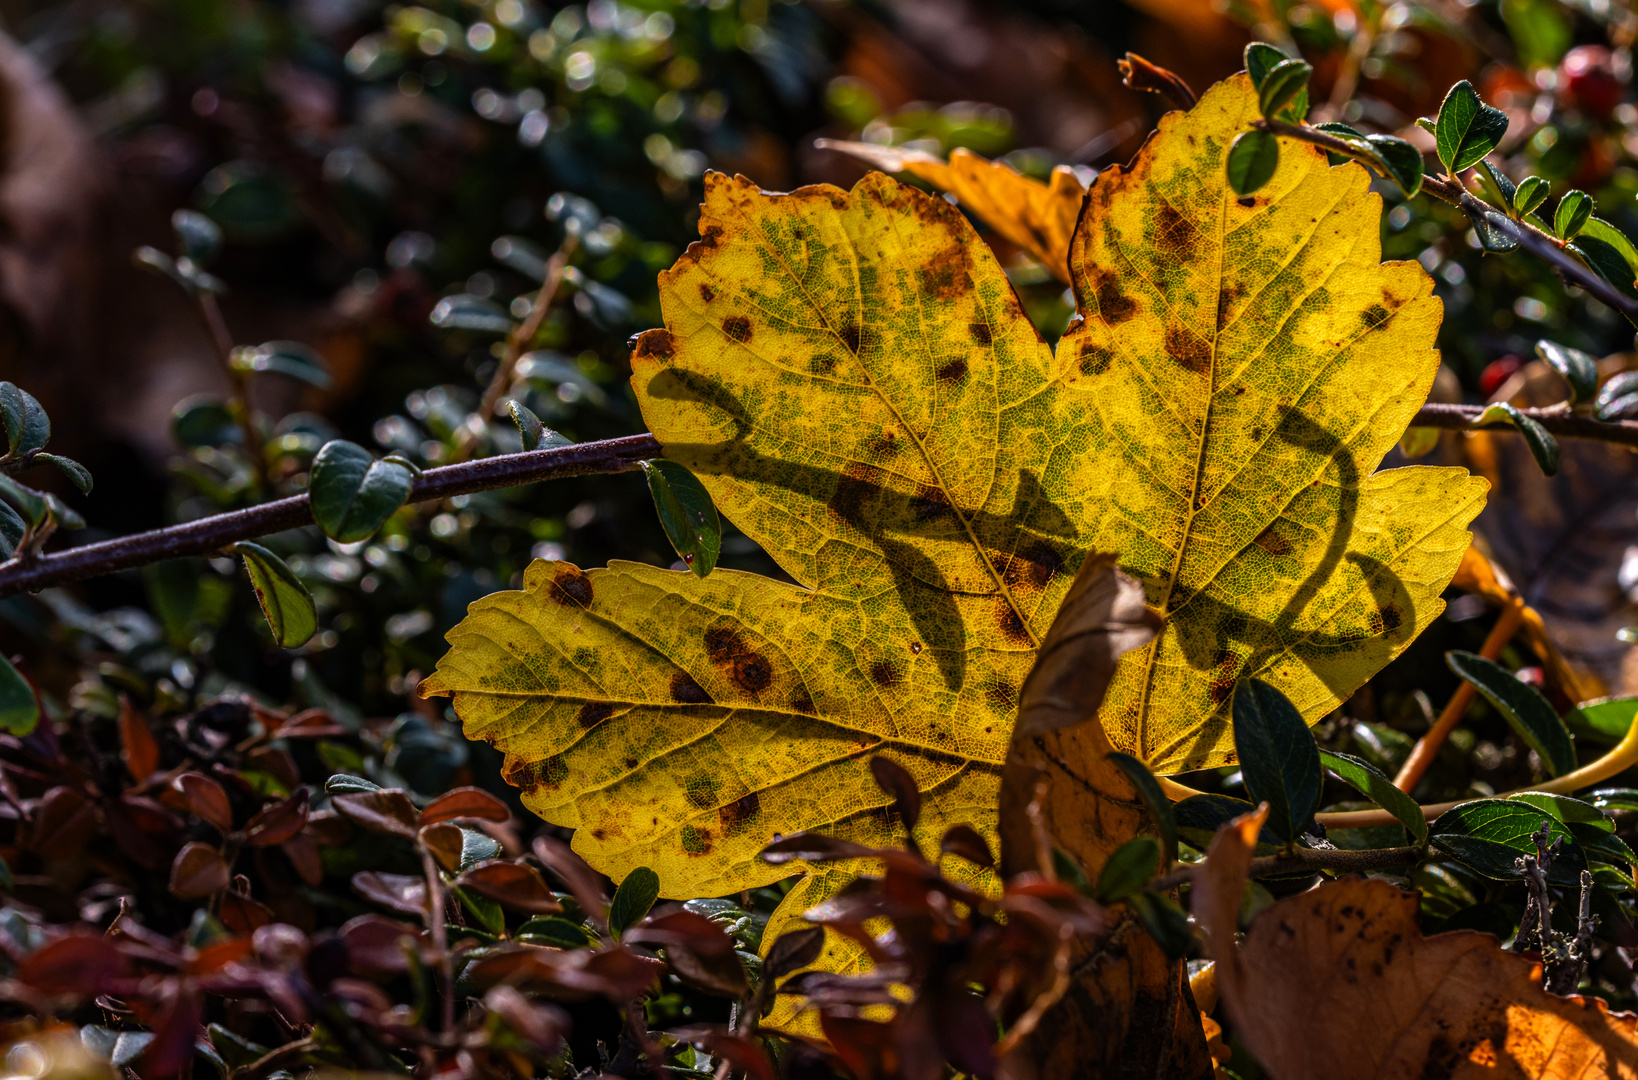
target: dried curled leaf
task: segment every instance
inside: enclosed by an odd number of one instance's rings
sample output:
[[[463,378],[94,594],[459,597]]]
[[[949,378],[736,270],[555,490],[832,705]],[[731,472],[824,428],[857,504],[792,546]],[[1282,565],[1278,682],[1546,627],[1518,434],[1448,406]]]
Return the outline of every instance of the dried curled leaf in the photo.
[[[946,162],[927,152],[860,142],[820,139],[814,145],[843,152],[888,172],[905,172],[957,198],[958,202],[1011,243],[1030,253],[1066,284],[1071,282],[1068,260],[1070,244],[1087,188],[1069,166],[1056,166],[1047,184],[1022,174],[1003,162],[991,161],[959,147]]]
[[[1214,842],[1196,896],[1196,911],[1211,934],[1220,990],[1238,1033],[1272,1080],[1304,1080],[1321,1075],[1332,1080],[1410,1080],[1435,1075],[1453,1080],[1568,1080],[1587,1076],[1638,1078],[1638,1013],[1613,1013],[1597,998],[1561,997],[1542,991],[1540,963],[1502,950],[1493,935],[1459,930],[1424,938],[1417,925],[1418,896],[1380,880],[1355,878],[1332,881],[1264,908],[1235,948],[1239,901],[1261,816],[1249,815],[1223,828]]]

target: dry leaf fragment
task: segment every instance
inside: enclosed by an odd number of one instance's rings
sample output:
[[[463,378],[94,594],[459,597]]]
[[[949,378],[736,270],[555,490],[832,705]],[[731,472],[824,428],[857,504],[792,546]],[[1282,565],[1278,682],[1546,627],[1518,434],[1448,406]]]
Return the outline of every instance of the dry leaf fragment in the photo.
[[[1601,999],[1551,995],[1541,989],[1541,964],[1501,949],[1494,936],[1474,931],[1455,931],[1424,938],[1417,925],[1418,896],[1383,881],[1358,877],[1328,882],[1268,906],[1254,919],[1241,946],[1234,947],[1240,899],[1262,815],[1261,810],[1222,827],[1195,886],[1194,909],[1209,931],[1222,997],[1236,1030],[1272,1080],[1417,1080],[1434,1075],[1446,1080],[1578,1080],[1589,1077],[1629,1080],[1638,1076],[1638,1013],[1612,1013]]]

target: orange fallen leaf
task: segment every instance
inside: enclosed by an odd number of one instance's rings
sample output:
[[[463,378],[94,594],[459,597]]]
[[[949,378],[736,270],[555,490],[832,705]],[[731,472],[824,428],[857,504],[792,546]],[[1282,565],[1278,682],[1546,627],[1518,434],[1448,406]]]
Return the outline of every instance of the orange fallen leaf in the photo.
[[[1194,911],[1210,934],[1222,999],[1234,1028],[1271,1080],[1411,1080],[1432,1075],[1449,1080],[1571,1080],[1575,1078],[1638,1078],[1638,1013],[1612,1013],[1599,998],[1552,996],[1541,989],[1541,964],[1502,950],[1493,935],[1463,930],[1423,938],[1417,924],[1418,896],[1377,879],[1353,878],[1328,882],[1264,908],[1236,948],[1239,903],[1263,811],[1239,818],[1219,831],[1195,884]]]

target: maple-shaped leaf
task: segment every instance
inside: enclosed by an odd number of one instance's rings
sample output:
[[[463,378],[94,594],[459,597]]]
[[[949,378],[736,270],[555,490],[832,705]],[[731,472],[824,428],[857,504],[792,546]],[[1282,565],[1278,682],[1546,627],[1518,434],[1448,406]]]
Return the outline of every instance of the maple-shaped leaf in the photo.
[[[667,455],[699,476],[723,514],[767,551],[796,584],[718,569],[707,578],[623,562],[599,571],[537,561],[518,590],[476,602],[422,693],[452,694],[468,735],[499,747],[528,808],[576,831],[575,849],[612,878],[648,864],[668,896],[724,895],[790,874],[755,857],[773,836],[806,828],[872,844],[895,843],[898,827],[867,763],[881,753],[904,765],[926,794],[916,838],[929,851],[950,824],[971,823],[993,838],[1000,775],[1020,685],[1086,550],[1116,550],[1169,622],[1155,643],[1122,659],[1104,711],[1113,743],[1170,770],[1230,760],[1225,691],[1242,674],[1266,679],[1317,721],[1435,618],[1484,488],[1460,470],[1415,468],[1371,475],[1431,385],[1438,307],[1417,264],[1377,264],[1380,203],[1358,165],[1328,168],[1320,150],[1293,143],[1258,200],[1242,206],[1225,185],[1223,162],[1231,139],[1256,113],[1256,97],[1243,75],[1214,88],[1190,114],[1170,114],[1129,173],[1111,171],[1094,186],[1072,261],[1085,317],[1053,355],[1030,324],[998,263],[954,206],[873,173],[848,192],[823,186],[770,195],[743,179],[708,177],[699,240],[660,281],[665,327],[640,336],[632,359],[637,400]],[[780,919],[824,892],[812,877],[788,894]]]
[[[957,198],[960,204],[1011,243],[1030,253],[1063,283],[1071,282],[1068,260],[1070,245],[1087,188],[1069,166],[1055,166],[1046,183],[1022,174],[1003,162],[991,161],[960,147],[946,161],[924,151],[859,142],[819,139],[814,145],[843,152],[888,172],[905,172]]]

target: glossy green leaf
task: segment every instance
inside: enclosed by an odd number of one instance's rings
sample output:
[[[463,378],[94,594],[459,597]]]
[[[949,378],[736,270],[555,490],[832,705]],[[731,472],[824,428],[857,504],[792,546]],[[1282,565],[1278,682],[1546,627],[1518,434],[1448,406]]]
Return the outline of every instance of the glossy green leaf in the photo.
[[[1492,151],[1506,133],[1508,122],[1505,113],[1482,102],[1469,81],[1463,80],[1451,88],[1440,107],[1434,130],[1438,156],[1448,173],[1453,175],[1473,166],[1479,160]]]
[[[457,886],[452,890],[462,906],[477,922],[482,928],[492,934],[502,934],[505,929],[505,913],[500,904],[469,889]]]
[[[704,579],[715,566],[721,549],[721,524],[711,497],[696,477],[685,466],[663,459],[654,459],[642,463],[658,516],[675,551],[697,576]]]
[[[1159,863],[1160,847],[1152,837],[1138,836],[1124,843],[1111,854],[1100,872],[1094,894],[1099,903],[1110,904],[1123,900],[1142,889],[1154,876]]]
[[[1381,161],[1385,163],[1391,177],[1401,188],[1407,197],[1415,196],[1421,189],[1424,173],[1424,165],[1421,151],[1404,139],[1387,135],[1371,135],[1366,137],[1366,141],[1376,152]]]
[[[195,395],[180,402],[172,411],[172,434],[182,447],[222,446],[242,441],[242,431],[226,402],[208,395]]]
[[[1591,196],[1580,190],[1570,190],[1560,200],[1553,217],[1554,231],[1560,240],[1567,241],[1576,239],[1591,216],[1594,205]]]
[[[1606,421],[1618,421],[1638,418],[1638,391],[1621,396],[1604,407],[1597,410],[1598,419]]]
[[[469,294],[461,294],[443,298],[435,306],[430,315],[430,320],[434,325],[444,329],[464,330],[504,336],[512,331],[514,322],[508,313],[499,305],[488,299]]]
[[[1174,959],[1186,959],[1195,951],[1196,940],[1186,913],[1170,898],[1156,893],[1140,892],[1131,897],[1132,906],[1145,928],[1166,954]]]
[[[0,729],[10,734],[24,736],[33,731],[40,718],[39,702],[31,685],[16,669],[6,657],[0,654]]]
[[[231,550],[242,557],[265,618],[276,643],[287,648],[293,648],[305,643],[317,630],[315,605],[309,592],[283,560],[261,545],[246,541],[233,544]]]
[[[0,382],[0,420],[4,421],[10,455],[20,457],[39,450],[49,441],[51,431],[49,418],[41,405],[32,395],[10,382]]]
[[[1510,177],[1496,167],[1487,159],[1481,158],[1477,164],[1477,170],[1485,187],[1489,190],[1501,206],[1509,210],[1513,210],[1516,193],[1516,189]]]
[[[1227,173],[1230,186],[1238,195],[1247,196],[1262,188],[1272,177],[1278,166],[1279,154],[1278,139],[1270,133],[1259,129],[1244,132],[1236,137],[1227,159]]]
[[[89,470],[73,459],[58,455],[42,452],[35,456],[34,461],[54,465],[83,493],[89,493],[93,486],[93,477]]]
[[[1058,880],[1069,885],[1089,898],[1095,891],[1084,870],[1074,858],[1055,845],[1052,849],[1053,868]]]
[[[1521,216],[1535,211],[1550,194],[1550,183],[1538,176],[1531,175],[1520,182],[1513,198],[1512,205],[1515,212]]]
[[[1556,439],[1536,420],[1524,414],[1508,402],[1491,403],[1474,423],[1473,427],[1483,427],[1502,423],[1511,424],[1521,435],[1541,471],[1547,476],[1555,476],[1559,470],[1560,452]]]
[[[1165,795],[1154,775],[1145,764],[1130,754],[1118,751],[1108,754],[1106,759],[1119,768],[1132,784],[1145,804],[1161,835],[1167,866],[1177,860],[1177,827],[1173,811],[1173,804]]]
[[[1233,730],[1236,753],[1247,791],[1253,801],[1269,803],[1268,827],[1287,844],[1295,841],[1310,825],[1319,803],[1323,780],[1317,745],[1307,723],[1283,693],[1259,679],[1241,681],[1235,688],[1233,707]]]
[[[332,776],[325,782],[325,792],[331,795],[361,793],[382,790],[380,785],[361,777],[344,774],[337,774]]]
[[[520,434],[524,450],[528,451],[550,449],[573,444],[572,440],[545,426],[533,412],[520,402],[515,400],[508,403],[509,413]]]
[[[6,474],[0,472],[0,497],[13,507],[22,518],[30,527],[37,528],[45,522],[49,511],[47,500],[43,494],[22,484]]]
[[[1620,837],[1591,825],[1571,822],[1568,827],[1590,862],[1602,862],[1625,868],[1638,865],[1638,854]]]
[[[580,925],[559,917],[545,916],[528,919],[517,931],[517,940],[527,943],[565,949],[583,948],[595,944],[596,938]]]
[[[499,843],[493,838],[478,830],[461,828],[463,841],[459,869],[463,872],[471,868],[478,863],[502,857],[504,852]]]
[[[43,497],[47,507],[47,516],[60,528],[72,530],[84,528],[86,523],[81,515],[75,510],[50,493],[44,493]]]
[[[1505,799],[1482,799],[1458,805],[1440,816],[1429,831],[1432,845],[1483,876],[1501,880],[1519,878],[1521,873],[1514,860],[1521,856],[1537,854],[1533,837],[1545,819],[1549,825],[1549,843],[1562,837],[1565,843],[1554,863],[1548,880],[1556,884],[1577,885],[1580,871],[1586,868],[1585,857],[1573,836],[1564,825],[1534,806]]]
[[[1388,776],[1364,760],[1355,756],[1320,749],[1319,753],[1322,765],[1378,806],[1387,811],[1405,826],[1417,844],[1426,843],[1428,836],[1428,822],[1415,800],[1398,788]]]
[[[1257,87],[1260,111],[1266,119],[1300,120],[1306,112],[1306,89],[1313,70],[1311,65],[1299,59],[1286,59],[1269,69]]]
[[[343,544],[370,538],[408,498],[415,478],[399,463],[375,460],[367,449],[345,440],[332,440],[321,449],[313,462],[308,493],[314,520],[326,535]]]
[[[1585,352],[1545,340],[1537,341],[1536,349],[1537,355],[1562,375],[1571,389],[1571,403],[1575,404],[1593,398],[1597,390],[1598,378],[1597,361]]]
[[[1606,419],[1606,413],[1618,400],[1638,393],[1638,371],[1623,371],[1611,377],[1598,392],[1594,400],[1595,414],[1601,419]]]
[[[1508,799],[1529,804],[1549,814],[1567,826],[1583,825],[1601,832],[1614,832],[1615,824],[1603,811],[1589,802],[1556,793],[1541,791],[1533,791],[1507,795]]]
[[[1252,42],[1245,47],[1243,55],[1245,69],[1250,77],[1254,88],[1260,90],[1269,71],[1290,59],[1288,55],[1275,46],[1262,42]]]
[[[1613,812],[1638,812],[1638,789],[1625,787],[1606,787],[1587,794],[1588,801],[1602,810]]]
[[[1565,249],[1595,271],[1615,288],[1630,297],[1638,298],[1638,286],[1634,285],[1631,267],[1623,255],[1615,248],[1591,235],[1585,228],[1575,242],[1567,245]]]
[[[1492,661],[1471,652],[1453,650],[1446,653],[1446,663],[1454,673],[1468,682],[1495,707],[1524,742],[1540,756],[1544,767],[1551,775],[1558,776],[1573,771],[1578,764],[1570,734],[1551,704],[1538,690],[1516,678],[1511,672]]]
[[[609,928],[616,936],[625,931],[645,917],[659,896],[659,879],[655,871],[647,867],[638,867],[630,872],[620,884],[611,902],[608,918]]]
[[[1492,253],[1505,253],[1517,247],[1517,241],[1509,231],[1511,220],[1498,211],[1489,208],[1487,204],[1478,203],[1476,208],[1472,206],[1464,207],[1484,251]]]
[[[290,341],[271,341],[252,348],[240,348],[233,351],[231,363],[235,370],[253,373],[272,373],[282,375],[325,390],[332,384],[326,363],[317,351],[302,343]]]
[[[1626,268],[1625,275],[1615,283],[1630,289],[1638,275],[1638,246],[1613,224],[1595,215],[1587,217],[1578,236],[1583,243],[1589,240],[1599,241],[1614,249],[1620,256]]]
[[[1204,849],[1221,826],[1256,809],[1255,805],[1245,800],[1217,794],[1203,794],[1190,797],[1174,804],[1173,809],[1177,829],[1181,837],[1197,847]],[[1280,843],[1279,838],[1265,825],[1260,833],[1259,842],[1274,845]]]
[[[8,502],[0,499],[0,557],[11,557],[27,532],[29,526]]]
[[[1349,125],[1338,121],[1330,121],[1315,125],[1316,129],[1336,136],[1354,145],[1365,143],[1366,137],[1363,133]],[[1326,149],[1327,162],[1334,167],[1352,159],[1347,155]]]
[[[172,213],[171,222],[180,253],[202,267],[214,260],[222,245],[223,235],[219,226],[210,218],[194,210],[180,209]]]
[[[1638,713],[1638,697],[1619,696],[1601,698],[1582,702],[1564,716],[1566,724],[1578,738],[1589,738],[1596,742],[1613,745],[1625,737]]]

